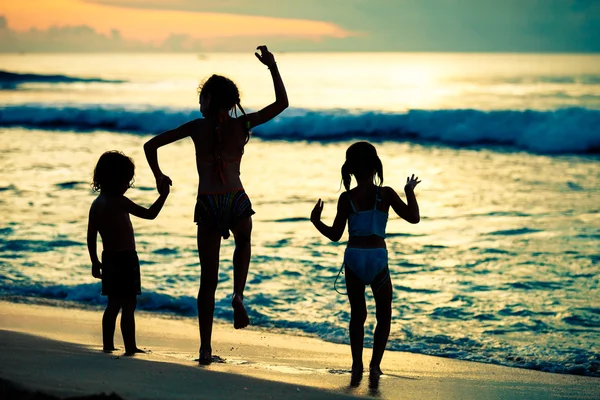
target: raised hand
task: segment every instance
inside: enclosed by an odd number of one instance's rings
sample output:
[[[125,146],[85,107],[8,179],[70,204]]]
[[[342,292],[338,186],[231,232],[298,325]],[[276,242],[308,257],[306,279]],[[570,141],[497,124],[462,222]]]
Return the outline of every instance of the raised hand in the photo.
[[[404,190],[414,190],[414,188],[421,182],[413,173],[411,177],[407,177],[407,179]]]
[[[257,57],[259,61],[265,65],[270,68],[274,66],[276,63],[275,59],[273,54],[268,50],[266,45],[262,45],[257,47],[257,49],[261,53],[255,52],[255,56]]]
[[[311,213],[311,217],[310,218],[313,223],[317,222],[321,220],[321,216],[324,204],[322,200],[320,199],[319,198],[313,209]]]

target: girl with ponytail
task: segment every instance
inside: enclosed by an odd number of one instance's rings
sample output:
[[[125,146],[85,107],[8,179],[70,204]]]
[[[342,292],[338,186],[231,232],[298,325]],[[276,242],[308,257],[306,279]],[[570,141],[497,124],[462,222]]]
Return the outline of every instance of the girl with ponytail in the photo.
[[[325,225],[321,220],[323,205],[322,199],[318,200],[311,214],[311,221],[320,233],[335,242],[340,241],[348,222],[349,238],[342,267],[345,271],[347,294],[350,302],[351,314],[349,329],[352,358],[353,359],[351,385],[358,385],[363,376],[363,365],[362,358],[364,335],[364,325],[367,315],[366,304],[364,294],[366,285],[370,285],[376,302],[376,313],[377,325],[374,333],[372,357],[370,364],[370,384],[377,385],[381,372],[380,365],[390,332],[391,318],[392,287],[388,265],[388,256],[385,240],[389,208],[391,207],[397,215],[410,223],[415,224],[420,221],[418,204],[413,190],[420,181],[413,175],[407,179],[404,189],[408,203],[403,202],[392,187],[383,187],[383,166],[374,146],[367,142],[356,142],[347,149],[345,162],[341,168],[342,182],[346,190],[339,197],[336,216],[332,226]],[[351,189],[352,176],[356,181],[357,186]]]
[[[259,46],[255,55],[270,70],[275,90],[275,102],[259,111],[247,114],[241,106],[238,88],[230,79],[219,75],[212,75],[200,86],[199,95],[200,110],[204,118],[194,119],[174,129],[161,133],[145,143],[144,148],[147,159],[156,179],[157,188],[173,182],[161,170],[158,163],[157,149],[186,137],[192,137],[196,152],[196,161],[199,178],[198,195],[193,219],[197,224],[197,240],[201,269],[200,286],[197,300],[200,337],[200,364],[210,364],[212,357],[211,341],[216,290],[218,279],[219,255],[221,238],[227,239],[233,232],[235,243],[235,250],[233,256],[234,278],[234,290],[231,303],[234,311],[234,328],[239,329],[248,326],[249,320],[243,301],[243,293],[245,288],[251,253],[250,242],[254,210],[240,180],[240,165],[245,146],[249,141],[250,129],[272,119],[288,107],[287,94],[273,55],[265,46]],[[237,108],[242,113],[238,117]]]

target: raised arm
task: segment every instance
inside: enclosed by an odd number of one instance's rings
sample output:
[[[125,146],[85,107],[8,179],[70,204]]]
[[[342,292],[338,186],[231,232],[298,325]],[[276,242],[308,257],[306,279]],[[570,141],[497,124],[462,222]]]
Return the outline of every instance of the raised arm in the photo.
[[[335,243],[340,240],[344,232],[349,211],[347,206],[348,202],[346,197],[346,193],[342,193],[338,200],[337,213],[332,226],[330,227],[324,224],[321,220],[321,215],[324,203],[321,199],[318,200],[311,214],[311,221],[317,229],[322,234]]]
[[[170,186],[172,183],[171,179],[162,172],[158,163],[158,155],[157,150],[161,147],[182,139],[192,134],[197,120],[192,120],[174,129],[166,131],[152,138],[144,144],[144,150],[147,160],[156,180],[157,189],[162,186],[163,181],[167,181]]]
[[[272,119],[278,115],[289,106],[286,90],[278,69],[275,59],[272,53],[268,50],[266,46],[261,46],[257,47],[261,54],[255,53],[260,62],[267,66],[270,70],[273,81],[276,101],[257,112],[248,114],[248,119],[251,128],[264,123]]]
[[[148,208],[145,208],[135,203],[126,197],[124,195],[122,198],[124,209],[130,214],[143,219],[147,219],[152,220],[156,218],[161,210],[169,194],[170,190],[169,184],[167,182],[163,182],[163,184],[159,188],[160,195],[156,201]]]
[[[92,265],[92,276],[96,278],[101,278],[101,263],[98,258],[97,251],[97,237],[98,229],[94,209],[94,205],[92,205],[90,209],[88,222],[87,237],[87,245],[89,254]]]
[[[407,182],[404,188],[407,199],[407,204],[404,203],[393,189],[389,189],[391,197],[390,204],[398,216],[410,223],[415,224],[420,223],[420,213],[414,190],[417,184],[421,182],[413,173],[412,177],[407,178]]]

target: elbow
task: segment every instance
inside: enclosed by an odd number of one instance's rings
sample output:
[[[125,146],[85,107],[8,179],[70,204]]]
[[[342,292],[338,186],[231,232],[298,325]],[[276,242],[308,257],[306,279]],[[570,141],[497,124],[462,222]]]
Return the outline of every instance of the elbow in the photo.
[[[327,237],[329,238],[328,239],[332,242],[339,242],[341,238],[341,235],[331,235]]]
[[[287,95],[281,97],[276,99],[275,104],[277,104],[279,109],[280,109],[280,112],[284,110],[289,107],[289,102],[287,96]]]
[[[143,147],[145,154],[151,153],[156,151],[157,149],[157,147],[154,142],[154,138],[151,138],[151,139],[144,143]]]
[[[412,224],[418,224],[420,221],[420,215],[415,215],[417,216],[413,216],[409,222]]]

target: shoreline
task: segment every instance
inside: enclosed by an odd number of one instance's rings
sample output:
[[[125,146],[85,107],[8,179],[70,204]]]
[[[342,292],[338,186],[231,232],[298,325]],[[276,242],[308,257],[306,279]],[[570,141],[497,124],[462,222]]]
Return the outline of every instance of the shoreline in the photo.
[[[136,315],[138,347],[151,351],[134,357],[122,357],[123,347],[118,326],[115,335],[115,345],[121,350],[111,355],[102,353],[100,324],[102,311],[17,303],[0,300],[0,377],[31,390],[62,396],[86,395],[113,392],[125,399],[160,399],[233,397],[242,396],[249,399],[270,398],[346,398],[372,396],[394,399],[501,398],[546,399],[550,398],[591,399],[600,397],[600,379],[592,377],[557,374],[387,350],[382,363],[384,374],[377,388],[369,387],[367,370],[359,386],[355,388],[349,386],[351,360],[349,346],[325,342],[319,339],[275,332],[259,328],[234,331],[233,325],[217,323],[214,328],[213,352],[224,360],[202,368],[193,360],[197,358],[198,335],[195,321],[151,315],[141,312]],[[367,366],[371,349],[364,349],[364,361]]]

